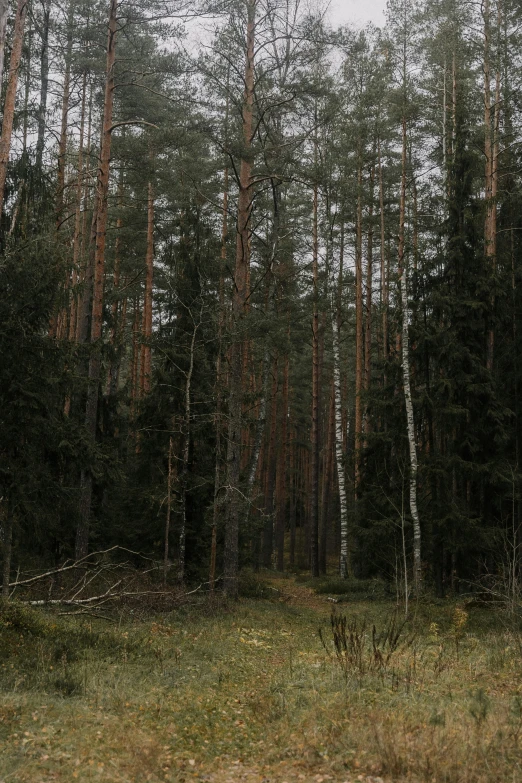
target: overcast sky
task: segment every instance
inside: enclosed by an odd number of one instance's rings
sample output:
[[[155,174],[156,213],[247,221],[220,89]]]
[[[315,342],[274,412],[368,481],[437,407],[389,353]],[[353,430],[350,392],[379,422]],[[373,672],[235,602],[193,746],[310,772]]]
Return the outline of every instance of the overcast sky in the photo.
[[[331,0],[331,7],[330,16],[333,23],[338,24],[352,23],[355,24],[363,24],[370,21],[380,26],[384,24],[385,19],[384,14],[386,6],[386,0]]]

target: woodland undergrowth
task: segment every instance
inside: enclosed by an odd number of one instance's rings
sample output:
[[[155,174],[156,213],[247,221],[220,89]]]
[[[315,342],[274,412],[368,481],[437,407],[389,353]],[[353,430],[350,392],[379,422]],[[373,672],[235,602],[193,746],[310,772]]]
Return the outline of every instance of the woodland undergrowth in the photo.
[[[210,604],[207,599],[169,613],[136,619],[130,610],[115,618],[116,622],[86,617],[69,618],[15,604],[3,604],[0,610],[0,779],[1,783],[85,780],[114,781],[281,781],[425,781],[429,783],[482,783],[522,779],[522,627],[492,609],[469,607],[462,603],[424,603],[414,608],[407,623],[391,601],[353,601],[334,610],[324,595],[312,595],[304,606],[305,589],[291,580],[271,579],[258,592],[271,598],[242,598],[237,605]]]

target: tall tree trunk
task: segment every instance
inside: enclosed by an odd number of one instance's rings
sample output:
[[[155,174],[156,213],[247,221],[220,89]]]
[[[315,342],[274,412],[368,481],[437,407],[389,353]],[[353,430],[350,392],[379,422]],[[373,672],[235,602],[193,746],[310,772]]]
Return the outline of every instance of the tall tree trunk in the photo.
[[[341,338],[342,300],[341,296],[343,275],[344,241],[344,235],[341,231],[341,242],[339,272],[336,288],[333,264],[331,266],[330,288],[333,360],[334,401],[335,407],[335,453],[338,483],[340,511],[340,550],[339,573],[341,578],[347,578],[351,573],[351,563],[349,553],[349,540],[348,509],[344,453],[345,449],[343,406],[342,401],[341,366]]]
[[[313,200],[312,256],[313,294],[312,347],[312,412],[311,435],[311,486],[310,509],[310,568],[312,577],[319,577],[319,482],[320,460],[319,411],[320,377],[319,344],[318,262],[319,258],[318,209],[318,186],[317,181],[314,185]],[[317,175],[317,136],[315,142],[316,173]]]
[[[95,245],[93,299],[90,341],[92,345],[88,376],[88,385],[85,424],[87,432],[93,443],[96,438],[98,403],[101,368],[101,344],[103,317],[103,299],[106,237],[108,213],[108,202],[114,97],[114,76],[116,44],[118,0],[110,0],[108,32],[106,76],[102,140],[97,185],[96,244]],[[92,477],[89,470],[84,472],[89,474],[89,480],[84,476],[81,489],[80,517],[77,528],[75,554],[78,559],[86,556],[88,549],[90,514],[92,494]]]
[[[333,462],[332,457],[334,449],[335,431],[335,385],[332,378],[328,411],[326,443],[323,455],[323,476],[321,498],[321,519],[319,543],[319,567],[320,573],[325,575],[327,571],[327,550],[328,534],[329,516],[331,505],[332,483],[332,472]]]
[[[203,310],[202,304],[198,320],[193,318],[193,328],[189,352],[189,366],[186,374],[184,396],[184,415],[182,435],[182,469],[180,477],[180,524],[178,570],[177,576],[179,584],[183,584],[185,579],[186,541],[187,501],[187,487],[189,475],[189,465],[191,434],[191,404],[192,382],[194,367],[196,341],[198,330],[201,325]]]
[[[13,522],[11,507],[10,502],[4,502],[4,498],[0,498],[0,513],[4,506],[2,517],[3,537],[3,555],[2,578],[2,600],[9,600],[9,589],[11,568],[12,554]]]
[[[484,0],[482,8],[484,28],[484,56],[483,61],[484,83],[484,92],[485,166],[485,206],[484,241],[487,270],[494,277],[496,270],[496,222],[497,208],[496,203],[495,148],[496,130],[493,125],[491,98],[491,33],[490,0]],[[494,343],[495,335],[493,326],[495,299],[494,292],[490,298],[490,304],[489,323],[487,332],[486,365],[489,370],[493,371],[494,349]],[[496,108],[493,113],[496,122]]]
[[[246,62],[244,79],[245,91],[243,103],[243,149],[239,177],[239,186],[234,290],[232,308],[232,328],[234,332],[230,353],[229,374],[229,423],[227,457],[227,515],[224,554],[224,590],[229,597],[236,598],[238,593],[239,537],[239,523],[242,505],[240,491],[240,481],[243,379],[242,374],[242,325],[245,319],[248,296],[249,259],[252,170],[252,141],[253,133],[255,26],[256,0],[246,0],[247,8]]]
[[[5,50],[7,25],[9,10],[9,0],[0,0],[0,90],[3,83],[3,77],[5,57]]]
[[[355,378],[355,419],[354,423],[355,451],[355,479],[354,485],[356,501],[359,497],[362,474],[362,442],[363,420],[363,402],[362,398],[363,388],[364,354],[363,273],[362,262],[362,167],[359,161],[356,227],[355,271],[356,305],[355,309],[356,323],[356,342],[355,351],[356,355]]]
[[[153,184],[149,181],[148,190],[147,248],[146,257],[146,274],[143,315],[143,340],[141,354],[141,374],[140,383],[142,396],[150,393],[151,387],[151,350],[153,311],[153,283],[154,261],[154,213],[155,213]]]
[[[3,115],[2,132],[0,138],[0,219],[3,213],[8,164],[10,154],[16,98],[19,70],[23,45],[24,29],[28,6],[28,0],[18,0],[11,54],[9,75]]]
[[[44,0],[41,33],[42,48],[40,58],[40,101],[37,116],[36,166],[38,171],[42,170],[45,138],[47,107],[49,86],[49,42],[50,12],[51,0]]]
[[[287,353],[284,361],[281,412],[281,433],[279,459],[279,466],[277,471],[276,494],[276,565],[278,571],[284,572],[284,551],[287,501],[287,448],[288,426],[289,382],[289,357]],[[290,335],[290,327],[288,327],[288,342]]]
[[[163,583],[166,585],[167,581],[169,566],[170,526],[171,528],[172,502],[173,461],[173,438],[172,435],[169,439],[168,462],[167,489],[167,504],[164,537]]]
[[[388,279],[386,259],[385,213],[384,208],[384,189],[381,150],[380,137],[378,143],[379,194],[380,224],[380,275],[382,319],[382,340],[383,360],[386,365],[388,358]],[[386,384],[386,372],[384,378]]]
[[[65,179],[68,125],[70,94],[71,68],[73,41],[73,36],[74,6],[72,1],[69,6],[67,24],[67,46],[65,56],[65,68],[62,101],[61,126],[58,153],[57,188],[56,210],[57,230],[60,231],[64,217]],[[84,120],[84,94],[82,91],[82,115],[80,121],[82,124]]]
[[[265,505],[264,509],[265,517],[263,532],[262,557],[262,563],[265,568],[271,568],[274,543],[274,499],[277,465],[277,440],[278,410],[278,363],[277,356],[274,360],[272,377],[271,412],[268,445],[266,452],[266,476]]]
[[[418,470],[416,438],[410,375],[409,352],[409,314],[407,284],[407,261],[405,253],[406,188],[407,160],[407,128],[406,117],[402,119],[402,167],[399,221],[399,232],[398,261],[402,309],[402,360],[403,380],[407,421],[407,429],[410,457],[410,510],[413,522],[414,539],[413,558],[413,583],[416,594],[420,594],[422,583],[421,552],[421,533],[420,522],[417,504],[417,474]]]
[[[120,308],[119,290],[121,278],[121,253],[123,221],[122,216],[124,189],[124,172],[122,167],[120,173],[118,187],[118,208],[119,212],[116,223],[116,234],[114,256],[113,291],[112,295],[110,341],[113,351],[108,372],[106,390],[107,396],[114,396],[118,392],[121,358],[121,348],[124,325],[124,316],[119,320]]]
[[[218,337],[217,344],[216,375],[215,385],[216,395],[215,429],[216,435],[213,513],[211,537],[211,550],[209,574],[209,585],[210,595],[214,594],[215,589],[217,550],[217,533],[220,508],[222,444],[223,424],[222,420],[224,383],[222,362],[223,354],[223,339],[225,324],[225,307],[224,276],[227,259],[229,183],[229,168],[225,166],[224,175],[221,244],[219,286]],[[225,123],[225,139],[228,141],[229,100],[227,95]],[[227,90],[229,86],[229,80],[227,76]]]
[[[372,304],[373,282],[373,206],[375,171],[375,167],[372,165],[370,176],[370,185],[368,215],[367,258],[366,299],[366,313],[364,347],[364,374],[363,378],[364,402],[364,408],[363,427],[365,435],[369,433],[371,429],[371,425],[368,414],[368,398],[371,382],[372,329]]]

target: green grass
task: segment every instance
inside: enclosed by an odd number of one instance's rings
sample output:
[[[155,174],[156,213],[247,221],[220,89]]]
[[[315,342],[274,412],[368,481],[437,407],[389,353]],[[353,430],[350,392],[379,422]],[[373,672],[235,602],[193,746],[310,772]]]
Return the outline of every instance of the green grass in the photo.
[[[273,599],[243,599],[235,606],[212,610],[203,605],[142,621],[126,620],[119,625],[93,619],[61,618],[16,607],[0,609],[0,779],[1,783],[88,780],[117,782],[205,780],[292,781],[351,781],[373,779],[434,783],[489,783],[522,779],[522,633],[489,609],[466,612],[452,604],[422,605],[403,633],[386,666],[376,666],[371,636],[374,622],[378,637],[389,621],[393,603],[360,601],[338,608],[364,628],[361,665],[336,657],[332,642],[328,602],[315,608],[290,604],[293,580],[274,581]],[[321,625],[327,651],[318,636]]]

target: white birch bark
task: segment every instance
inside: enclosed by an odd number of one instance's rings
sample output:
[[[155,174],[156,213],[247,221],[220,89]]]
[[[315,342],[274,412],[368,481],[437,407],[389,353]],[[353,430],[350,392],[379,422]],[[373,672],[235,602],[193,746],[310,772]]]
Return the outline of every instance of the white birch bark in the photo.
[[[335,283],[334,279],[333,264],[331,264],[330,275],[330,290],[333,358],[334,396],[335,428],[335,450],[339,495],[341,531],[339,574],[341,578],[346,579],[351,572],[349,551],[348,509],[343,450],[343,432],[340,357],[340,332],[339,315],[336,311]]]
[[[407,284],[407,268],[405,262],[401,271],[400,284],[402,307],[402,360],[403,380],[407,420],[407,429],[410,458],[410,479],[409,483],[410,505],[410,510],[413,522],[414,540],[413,553],[414,557],[413,574],[415,591],[418,595],[421,585],[421,537],[420,522],[417,504],[417,481],[418,465],[413,406],[412,400],[409,358],[409,314]]]

